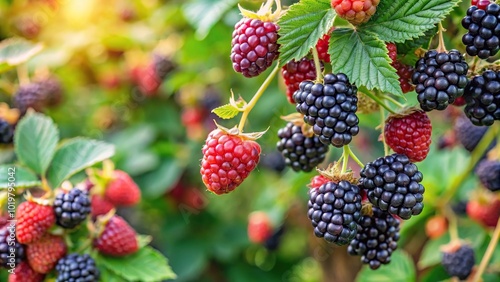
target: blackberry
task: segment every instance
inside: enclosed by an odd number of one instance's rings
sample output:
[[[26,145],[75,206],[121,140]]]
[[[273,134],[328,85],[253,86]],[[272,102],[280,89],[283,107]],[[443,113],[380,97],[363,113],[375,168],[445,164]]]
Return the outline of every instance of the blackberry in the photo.
[[[304,115],[304,121],[313,127],[313,132],[318,136],[320,141],[324,144],[331,144],[336,147],[341,147],[348,144],[352,141],[352,137],[358,134],[359,130],[358,124],[359,120],[356,114],[358,101],[356,86],[350,84],[346,75],[342,73],[334,74],[329,73],[324,76],[324,84],[320,83],[314,83],[310,81],[305,81],[300,84],[299,89],[294,93],[293,98],[297,104],[296,108],[298,112]]]
[[[40,87],[39,83],[28,83],[30,84],[21,85],[14,97],[14,103],[23,116],[25,114],[28,108],[32,108],[36,111],[42,111],[46,107],[47,103],[44,93]]]
[[[465,216],[466,214],[467,201],[459,201],[455,203],[454,202],[451,206],[451,210],[452,209],[454,213],[460,216]]]
[[[5,226],[0,229],[0,267],[11,268],[12,264],[17,265],[21,263],[25,258],[25,246],[18,242],[15,236],[11,236],[10,237],[11,233],[9,229],[9,226]],[[10,251],[14,248],[14,252]]]
[[[475,126],[470,120],[463,116],[457,118],[454,125],[454,129],[457,139],[467,151],[472,152],[476,147],[488,129],[485,127]],[[488,148],[492,148],[496,142],[492,142]]]
[[[95,262],[88,254],[79,255],[79,254],[74,253],[66,256],[59,260],[55,268],[58,274],[55,282],[66,282],[87,281],[98,282],[100,274]]]
[[[398,216],[404,219],[408,219],[413,215],[417,215],[421,213],[423,209],[423,200],[424,186],[420,183],[423,178],[422,174],[414,163],[411,162],[407,156],[399,154],[392,154],[392,155],[381,157],[372,162],[366,164],[360,173],[360,183],[367,191],[370,202],[382,210]]]
[[[290,122],[283,128],[279,129],[278,136],[280,139],[277,144],[277,148],[282,154],[285,159],[286,165],[291,166],[294,171],[303,171],[308,172],[312,170],[324,160],[329,147],[321,142],[317,136],[308,137],[303,134],[301,127]]]
[[[162,55],[158,54],[153,54],[153,59],[152,63],[153,63],[156,74],[161,80],[165,79],[167,75],[171,73],[175,68],[175,65],[171,59]]]
[[[2,119],[0,119],[0,144],[10,144],[13,142],[14,130],[14,126]]]
[[[452,50],[448,52],[439,52],[435,50],[431,50],[425,53],[424,57],[419,59],[416,64],[412,78],[413,85],[416,85],[415,89],[420,106],[424,111],[439,110],[444,110],[448,105],[453,103],[457,98],[463,95],[467,82],[467,76],[468,66],[460,52],[456,50]]]
[[[493,124],[495,120],[500,120],[500,72],[490,71],[492,70],[487,70],[480,75],[475,76],[467,86],[465,90],[464,97],[467,103],[464,110],[466,115],[474,125],[483,126],[489,126]]]
[[[48,77],[43,79],[36,82],[38,85],[40,89],[41,96],[43,97],[44,103],[45,103],[49,106],[54,106],[59,105],[62,99],[62,90],[60,81],[54,77]]]
[[[53,206],[56,217],[56,223],[60,226],[64,228],[73,228],[77,226],[84,221],[91,210],[91,203],[87,192],[79,189],[73,189],[66,193],[59,193],[56,197]]]
[[[391,260],[391,255],[393,251],[397,249],[397,242],[400,236],[399,231],[399,221],[388,213],[384,212],[374,206],[372,209],[374,215],[363,215],[358,226],[358,232],[355,238],[353,239],[348,247],[348,253],[352,255],[362,255],[361,260],[364,264],[368,264],[370,268],[374,270],[379,268],[383,264],[388,264]]]
[[[461,280],[465,280],[470,274],[475,263],[475,259],[474,250],[470,246],[466,245],[461,245],[456,251],[448,252],[444,252],[442,259],[442,264],[445,270],[449,275],[453,277],[457,277]]]
[[[280,152],[274,150],[271,152],[266,154],[262,154],[261,159],[258,165],[276,172],[279,173],[283,172],[286,167],[286,165],[285,160],[283,156]]]
[[[310,199],[308,202],[308,216],[311,220],[314,228],[314,234],[318,237],[323,237],[326,241],[340,245],[346,245],[357,235],[357,227],[361,214],[361,198],[359,186],[354,185],[347,181],[343,180],[338,183],[330,182],[323,183],[319,188],[313,188],[309,190]]]
[[[469,31],[463,35],[462,40],[463,44],[466,45],[466,52],[471,56],[477,56],[482,59],[486,59],[496,54],[500,49],[500,41],[499,37],[500,23],[499,21],[500,17],[500,6],[493,3],[487,6],[484,10],[472,5],[467,11],[466,15],[462,21],[462,26]]]
[[[476,174],[483,186],[491,191],[500,191],[500,161],[490,160],[482,160],[478,165],[475,170]]]
[[[280,226],[264,243],[264,247],[268,250],[273,251],[278,249],[282,239],[283,233],[284,235],[285,228],[284,226]]]

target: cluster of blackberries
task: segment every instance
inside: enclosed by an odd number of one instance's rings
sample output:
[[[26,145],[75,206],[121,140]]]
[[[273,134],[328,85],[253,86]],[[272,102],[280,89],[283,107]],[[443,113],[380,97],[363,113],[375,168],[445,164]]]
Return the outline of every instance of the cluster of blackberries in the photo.
[[[456,50],[452,50],[448,52],[439,52],[435,50],[431,50],[425,53],[424,57],[419,59],[416,64],[412,79],[413,84],[415,84],[415,89],[418,95],[418,99],[420,106],[424,111],[439,110],[444,110],[448,105],[453,103],[458,97],[462,96],[468,81],[467,78],[468,65],[460,52]]]
[[[493,124],[495,120],[500,120],[500,72],[496,72],[491,70],[487,70],[480,75],[475,76],[470,82],[465,90],[464,96],[467,104],[465,108],[465,113],[474,125],[480,125],[489,126]]]
[[[56,217],[56,221],[58,225],[64,228],[73,228],[77,226],[85,220],[91,211],[91,202],[89,198],[88,192],[75,188],[66,193],[63,192],[56,195],[53,206]]]
[[[482,59],[486,59],[496,54],[500,49],[500,6],[494,3],[488,5],[484,10],[472,5],[467,11],[467,15],[462,19],[462,26],[469,31],[462,37],[462,41],[466,46],[466,52],[472,56],[477,56]]]
[[[277,149],[281,152],[285,159],[285,163],[295,171],[303,171],[308,172],[312,170],[324,160],[330,146],[320,142],[319,138],[315,136],[308,137],[303,134],[301,127],[290,122],[283,128],[278,131],[278,136],[280,139],[277,144]]]
[[[89,281],[99,281],[99,271],[94,260],[87,254],[81,255],[73,253],[75,254],[70,254],[59,260],[55,268],[58,274],[55,282],[66,282]]]
[[[357,87],[349,83],[348,77],[344,74],[339,74],[326,74],[324,77],[324,83],[314,83],[310,81],[305,81],[300,84],[299,89],[294,93],[293,98],[297,104],[296,108],[298,112],[304,115],[304,121],[313,127],[313,132],[318,136],[320,141],[324,144],[331,144],[338,148],[348,144],[352,141],[352,137],[358,134],[359,130],[358,124],[359,120],[356,114],[357,108]]]
[[[21,244],[17,241],[16,236],[12,236],[8,226],[5,226],[0,229],[0,268],[4,267],[7,268],[12,268],[12,265],[17,265],[21,263],[25,258],[25,246]],[[14,252],[11,251],[14,250]]]

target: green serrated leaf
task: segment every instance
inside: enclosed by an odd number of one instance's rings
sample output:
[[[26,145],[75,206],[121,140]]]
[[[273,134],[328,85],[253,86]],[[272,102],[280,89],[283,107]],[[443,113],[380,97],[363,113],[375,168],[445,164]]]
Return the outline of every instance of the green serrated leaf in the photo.
[[[319,1],[307,0],[303,0],[289,7],[289,10],[282,16],[278,22],[280,28],[279,33],[280,37],[278,41],[280,45],[280,64],[282,66],[293,59],[298,60],[304,57],[309,53],[310,49],[314,47],[322,36],[327,33],[332,26],[335,18],[335,10],[331,8],[330,1],[323,0]]]
[[[334,73],[343,73],[347,75],[351,82],[359,86],[364,86],[371,90],[376,88],[384,92],[388,92],[397,96],[403,97],[403,95],[396,71],[390,64],[390,60],[385,43],[379,39],[374,33],[363,31],[356,31],[352,29],[344,28],[335,29],[331,35],[329,52],[332,60],[332,69]]]
[[[221,106],[214,109],[211,111],[214,113],[219,117],[223,119],[230,119],[238,115],[239,111],[237,108],[230,104],[226,104],[226,105]]]
[[[147,246],[152,240],[152,237],[149,235],[136,235],[137,239],[139,248],[140,249]]]
[[[174,279],[177,277],[169,265],[167,260],[161,253],[150,247],[144,247],[134,254],[119,258],[99,255],[95,258],[98,265],[103,266],[108,270],[128,281],[156,282],[168,279]]]
[[[432,28],[449,14],[461,0],[400,0],[398,1],[382,0],[375,15],[365,24],[360,27],[360,29],[372,32],[378,35],[380,39],[386,42],[402,42],[423,36],[426,31]]]
[[[43,45],[39,43],[36,44],[21,38],[10,38],[0,42],[0,72],[5,71],[13,67],[25,62],[38,53],[43,49]]]
[[[182,9],[186,17],[186,19],[192,26],[196,28],[196,35],[199,40],[201,40],[205,38],[214,24],[216,24],[226,12],[238,2],[238,0],[203,0],[199,1],[192,1],[187,3],[183,5]]]
[[[9,165],[0,165],[0,189],[5,189],[10,187],[21,188],[32,187],[40,185],[41,183],[38,178],[34,173],[30,171],[25,168],[13,164]],[[14,183],[14,187],[13,185],[9,183]]]
[[[54,155],[57,144],[59,140],[59,133],[57,127],[50,118],[38,113],[30,113],[21,120],[16,128],[14,140],[15,142],[15,151],[17,156],[20,161],[35,172],[44,175]]]
[[[428,49],[430,43],[432,38],[437,32],[437,27],[435,27],[428,30],[421,36],[415,39],[405,41],[400,43],[396,43],[398,54],[407,54],[412,53],[417,49],[419,48]]]
[[[49,182],[53,188],[58,187],[62,182],[81,170],[107,159],[113,156],[115,151],[113,145],[104,142],[82,138],[74,138],[64,143],[57,151],[48,170],[48,178]]]
[[[356,282],[392,282],[396,281],[401,282],[412,282],[416,281],[416,274],[415,267],[413,261],[407,253],[401,250],[396,250],[391,256],[391,263],[386,265],[382,265],[378,270],[374,271],[369,268],[370,267],[365,266],[357,276]]]

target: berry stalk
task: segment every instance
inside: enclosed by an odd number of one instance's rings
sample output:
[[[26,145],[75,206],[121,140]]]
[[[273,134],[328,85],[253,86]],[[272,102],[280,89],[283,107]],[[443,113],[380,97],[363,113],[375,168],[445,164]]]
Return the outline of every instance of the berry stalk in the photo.
[[[349,147],[349,156],[359,165],[361,169],[364,168],[364,163],[362,163],[359,159]]]
[[[389,153],[389,147],[385,139],[385,117],[384,108],[380,107],[380,113],[382,124],[380,125],[381,127],[381,136],[384,147],[384,154],[386,157]]]
[[[322,82],[323,78],[323,75],[321,70],[321,66],[318,53],[316,48],[312,48],[312,53],[314,61],[314,63],[316,71],[316,81],[321,82]]]
[[[485,270],[495,250],[497,245],[500,238],[500,217],[495,227],[495,229],[486,251],[475,274],[474,279],[471,281],[476,282],[477,282],[481,281],[481,277]]]
[[[439,52],[447,52],[446,47],[444,42],[443,33],[445,31],[446,31],[443,27],[441,22],[439,22],[438,27],[438,39],[439,41],[438,46],[436,50]]]
[[[242,133],[247,118],[252,109],[268,87],[280,69],[279,64],[276,64],[275,68],[273,70],[269,75],[261,86],[256,93],[252,98],[247,105],[245,105],[243,109],[243,113],[238,126],[238,130]]]
[[[344,145],[343,148],[343,154],[342,167],[341,174],[345,173],[347,171],[347,167],[350,153],[350,149],[349,145]]]

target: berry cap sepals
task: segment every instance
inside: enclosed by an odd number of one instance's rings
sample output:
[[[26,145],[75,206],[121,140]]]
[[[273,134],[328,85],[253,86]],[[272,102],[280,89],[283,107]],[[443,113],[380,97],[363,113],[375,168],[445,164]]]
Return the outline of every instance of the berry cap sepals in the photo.
[[[27,191],[25,197],[26,200],[30,202],[33,202],[39,205],[44,206],[52,206],[54,201],[52,192],[48,192],[43,195],[42,197],[38,198],[33,197],[33,195],[29,192],[31,191]]]
[[[254,141],[260,138],[261,137],[268,131],[269,127],[264,131],[260,132],[246,133],[244,133],[238,129],[240,128],[236,127],[230,128],[230,129],[220,125],[214,120],[216,127],[227,135],[236,136],[242,139],[243,140],[249,140]]]
[[[267,0],[267,2],[263,4],[257,12],[254,12],[243,8],[238,3],[238,7],[242,15],[247,18],[260,20],[264,22],[276,22],[279,18],[282,12],[281,7],[281,1],[279,0]],[[273,12],[272,10],[273,2],[276,3],[277,9]]]
[[[410,107],[408,108],[403,108],[394,113],[388,114],[390,115],[386,118],[385,123],[388,123],[391,119],[398,118],[402,118],[406,116],[410,115],[417,112],[424,112],[424,111],[416,107]]]
[[[299,113],[294,113],[286,116],[281,116],[281,119],[285,121],[290,122],[296,126],[297,126],[301,127],[302,133],[304,136],[310,138],[314,136],[313,127],[308,124],[304,122],[304,115]]]
[[[342,163],[340,162],[335,162],[332,164],[328,165],[328,167],[324,170],[317,168],[318,173],[332,182],[337,183],[344,180],[349,182],[352,183],[357,183],[358,179],[354,177],[354,173],[350,170],[346,171],[347,172],[342,172]]]
[[[90,228],[88,228],[93,238],[99,238],[104,231],[107,224],[112,217],[115,216],[116,211],[113,207],[107,214],[99,216],[97,216],[96,220],[93,226],[87,226]]]

